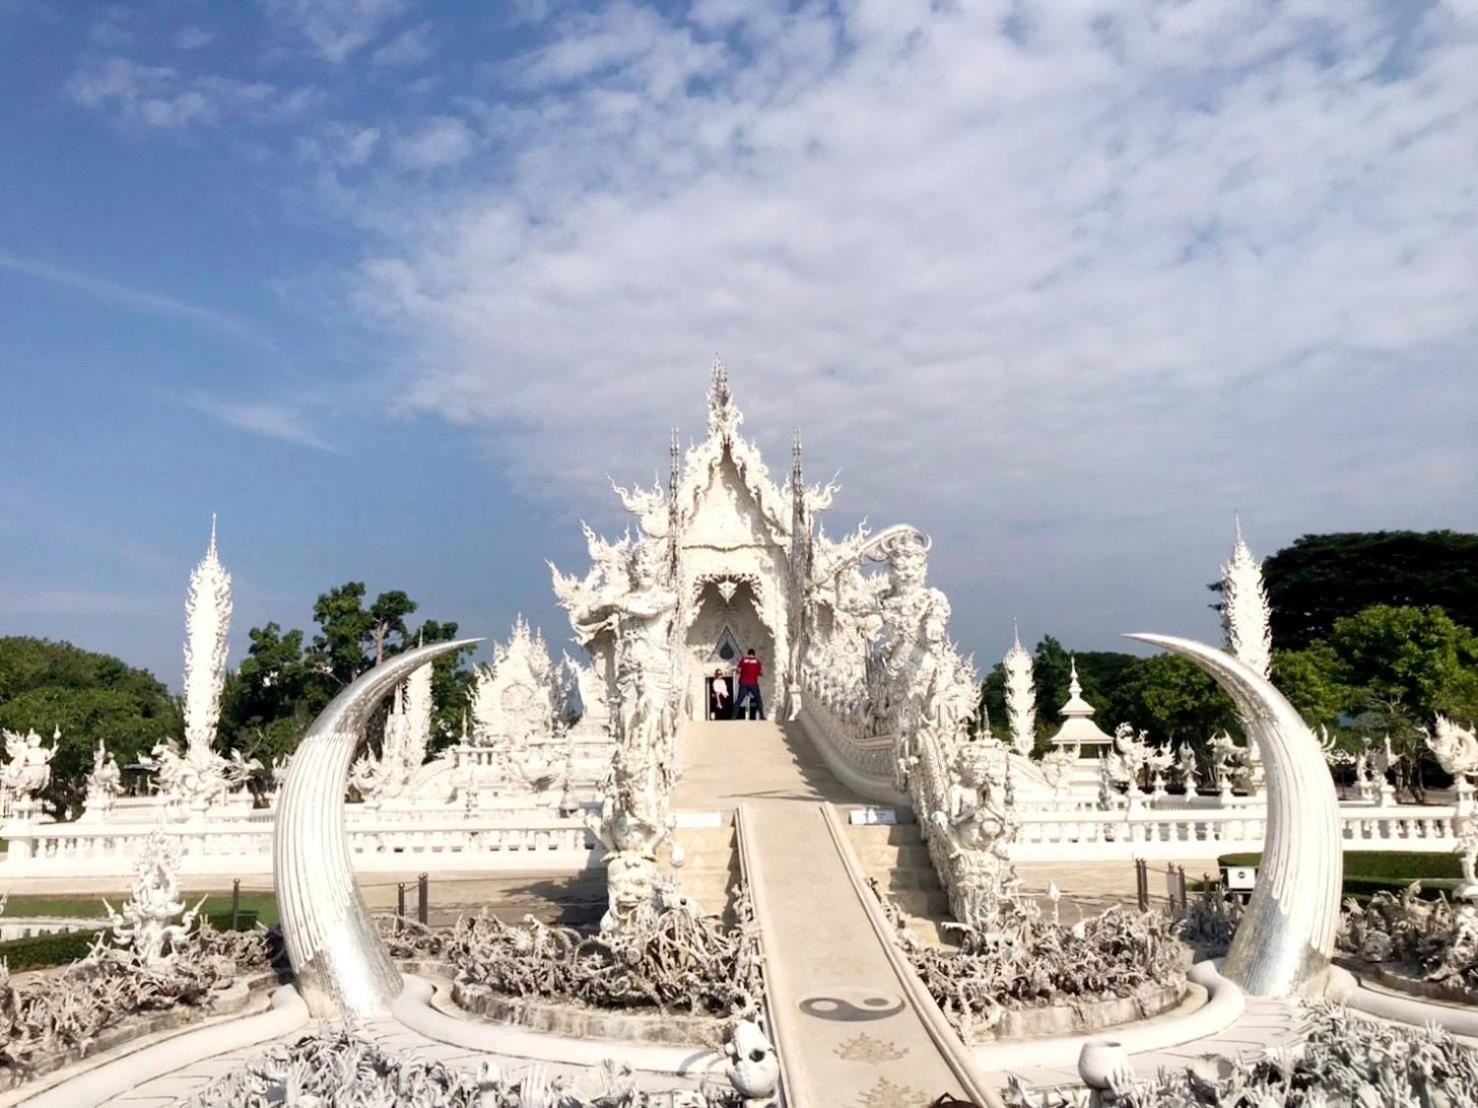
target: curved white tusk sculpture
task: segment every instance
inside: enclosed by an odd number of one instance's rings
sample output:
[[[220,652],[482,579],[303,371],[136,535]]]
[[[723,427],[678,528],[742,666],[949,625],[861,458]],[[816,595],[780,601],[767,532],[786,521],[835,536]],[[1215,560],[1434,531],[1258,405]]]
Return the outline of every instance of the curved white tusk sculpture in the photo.
[[[1190,639],[1137,633],[1127,636],[1185,656],[1210,674],[1234,701],[1251,741],[1257,743],[1266,766],[1267,802],[1266,834],[1257,884],[1226,958],[1222,974],[1252,995],[1288,995],[1308,987],[1318,987],[1331,955],[1337,927],[1342,884],[1342,841],[1337,796],[1318,741],[1294,708],[1270,682],[1231,654]]]
[[[436,657],[481,640],[467,639],[426,645],[392,657],[359,677],[340,693],[312,723],[293,758],[276,802],[273,842],[274,883],[284,940],[299,991],[313,1016],[320,1018],[368,1017],[390,1006],[401,990],[401,979],[353,880],[344,817],[346,781],[366,722],[380,700],[410,673]]]

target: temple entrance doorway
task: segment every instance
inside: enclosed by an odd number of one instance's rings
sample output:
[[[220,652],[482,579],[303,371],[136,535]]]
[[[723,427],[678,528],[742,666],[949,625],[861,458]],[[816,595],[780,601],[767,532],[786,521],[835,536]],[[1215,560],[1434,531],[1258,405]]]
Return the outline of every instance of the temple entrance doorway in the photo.
[[[775,673],[779,664],[773,655],[773,636],[759,617],[754,590],[749,582],[725,580],[704,582],[694,617],[689,625],[686,638],[690,678],[688,692],[689,718],[699,720],[709,718],[713,706],[710,693],[715,672],[721,671],[728,680],[729,706],[737,693],[737,668],[740,657],[752,647],[762,660],[765,672],[761,680],[761,691],[767,716],[774,710]]]

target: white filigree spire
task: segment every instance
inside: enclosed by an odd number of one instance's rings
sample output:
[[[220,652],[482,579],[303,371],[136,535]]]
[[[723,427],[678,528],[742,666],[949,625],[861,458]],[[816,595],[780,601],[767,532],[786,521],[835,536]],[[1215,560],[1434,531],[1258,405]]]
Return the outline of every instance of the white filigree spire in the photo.
[[[734,402],[726,367],[722,360],[715,356],[712,368],[708,401],[708,426],[710,436],[716,436],[725,441],[732,440],[744,418]]]
[[[1222,567],[1222,613],[1228,649],[1231,653],[1261,676],[1268,677],[1270,673],[1271,649],[1270,610],[1260,565],[1246,544],[1237,517],[1235,544],[1230,558]]]
[[[1035,744],[1035,694],[1032,656],[1023,647],[1019,639],[1019,631],[1013,623],[1013,643],[1003,659],[1007,715],[1012,746],[1018,754],[1029,756]]]
[[[432,663],[428,662],[411,673],[405,682],[404,711],[406,717],[405,732],[405,766],[411,773],[423,763],[432,736],[433,716]]]
[[[216,732],[227,657],[227,640],[231,612],[230,577],[218,558],[216,539],[216,518],[213,513],[210,540],[206,554],[190,576],[187,594],[183,717],[188,751],[200,754],[212,750]]]

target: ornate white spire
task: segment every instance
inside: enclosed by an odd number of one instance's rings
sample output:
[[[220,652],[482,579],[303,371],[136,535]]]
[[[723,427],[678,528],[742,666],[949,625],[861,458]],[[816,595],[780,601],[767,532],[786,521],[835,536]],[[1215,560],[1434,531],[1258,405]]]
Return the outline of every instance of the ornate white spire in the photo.
[[[721,359],[715,356],[712,367],[708,403],[709,411],[708,420],[709,434],[727,441],[733,438],[743,418],[735,403],[730,387],[726,366]]]
[[[1254,557],[1244,540],[1238,518],[1236,522],[1236,538],[1231,557],[1222,567],[1222,613],[1228,650],[1262,677],[1269,677],[1271,658],[1270,610],[1259,562]]]
[[[218,558],[216,540],[216,521],[213,513],[210,540],[206,554],[190,576],[187,594],[184,687],[184,725],[188,752],[202,753],[212,751],[218,721],[227,655],[227,640],[231,612],[230,577]]]
[[[1023,647],[1019,639],[1019,631],[1013,623],[1013,643],[1003,659],[1007,715],[1013,750],[1024,756],[1030,755],[1035,743],[1035,694],[1032,657]]]
[[[433,723],[432,663],[428,662],[411,673],[404,685],[403,711],[406,718],[404,760],[408,771],[413,771],[423,763],[430,742]]]

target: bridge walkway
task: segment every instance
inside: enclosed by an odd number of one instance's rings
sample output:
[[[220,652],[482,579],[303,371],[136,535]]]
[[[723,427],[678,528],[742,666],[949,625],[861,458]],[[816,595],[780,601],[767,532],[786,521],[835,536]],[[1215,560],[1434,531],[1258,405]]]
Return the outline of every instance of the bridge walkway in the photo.
[[[678,810],[742,808],[744,849],[767,966],[769,1003],[791,1108],[911,1108],[931,1103],[944,1093],[962,1095],[962,1084],[917,1007],[863,901],[872,894],[865,888],[827,809],[827,803],[860,803],[829,771],[797,724],[728,721],[686,723],[679,738],[684,767],[675,802]]]

